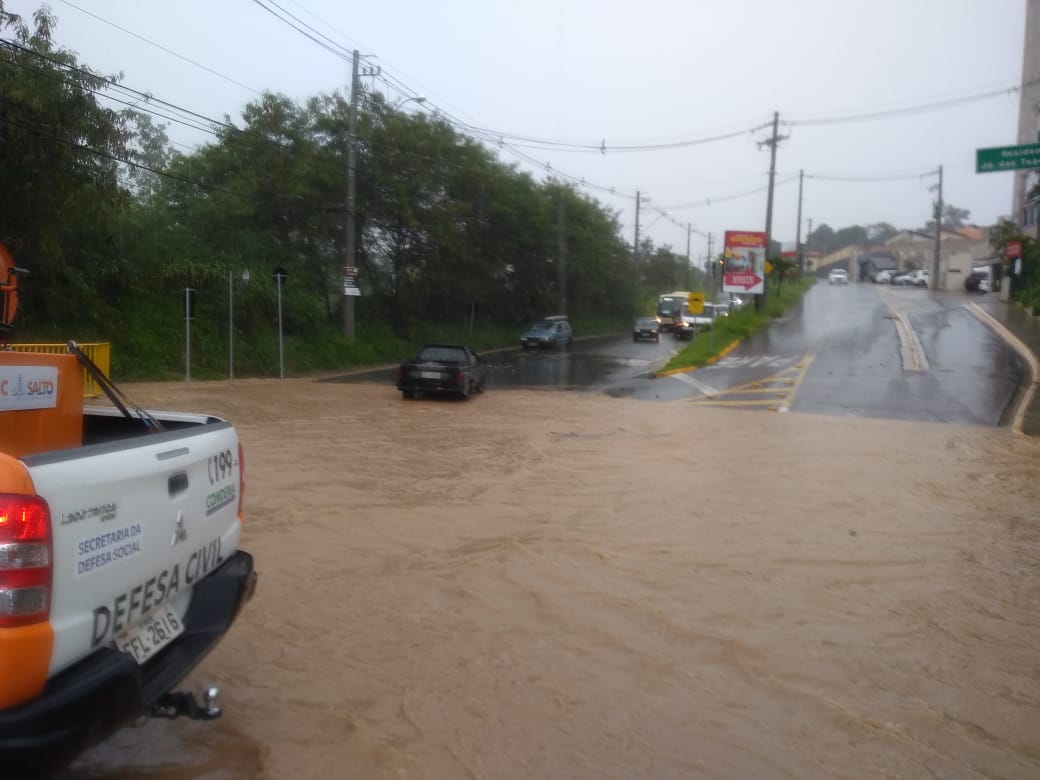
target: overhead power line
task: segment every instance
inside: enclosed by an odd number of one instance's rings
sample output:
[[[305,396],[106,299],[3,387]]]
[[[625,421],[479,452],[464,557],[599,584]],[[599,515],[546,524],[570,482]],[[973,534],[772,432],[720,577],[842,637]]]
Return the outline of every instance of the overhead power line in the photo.
[[[264,94],[247,85],[180,54],[166,47],[86,10],[68,0],[59,0],[59,1],[105,24],[115,28],[196,67],[237,86],[259,95]]]
[[[786,120],[784,124],[790,126],[815,126],[893,118],[934,111],[989,99],[1018,92],[1022,89],[1040,83],[1040,79],[1033,79],[1022,84],[985,91],[963,96],[925,102],[905,107],[871,111],[824,118]]]
[[[350,61],[352,52],[321,33],[271,0],[267,0],[273,6],[279,10],[277,12],[260,0],[253,0],[253,2],[296,31],[335,56],[345,61]],[[302,27],[289,20],[296,20]]]
[[[38,127],[34,127],[0,116],[0,121],[42,138],[56,142],[76,150],[85,152],[95,156],[142,170],[173,180],[199,187],[210,191],[223,193],[245,198],[244,194],[196,180],[184,177],[140,163],[129,160],[99,149],[67,139],[49,132],[41,131]]]
[[[67,63],[9,40],[0,38],[0,44],[42,60],[66,72],[75,73],[90,79],[103,82],[107,88],[117,90],[125,96],[133,98],[135,102],[126,101],[103,92],[63,78],[64,83],[82,88],[101,98],[113,101],[145,113],[149,113],[164,119],[198,130],[214,134],[213,126],[235,131],[232,125],[183,107],[120,83],[109,77],[101,76],[88,70]],[[43,74],[50,73],[42,68],[13,60],[0,60],[0,63],[9,64]],[[181,114],[183,118],[167,115],[148,106],[154,103]],[[211,127],[203,126],[197,122],[209,122]],[[145,104],[140,106],[139,100]]]
[[[882,175],[858,175],[854,174],[844,175],[828,175],[808,173],[804,174],[805,178],[823,181],[846,182],[882,182],[920,179],[930,175],[935,175],[936,169],[928,169],[930,170],[915,173]]]
[[[673,205],[667,205],[660,207],[667,211],[675,211],[693,208],[706,207],[721,203],[739,199],[763,192],[769,189],[768,184],[763,186],[742,192],[715,198],[707,198],[703,200]],[[797,174],[777,181],[775,186],[782,186],[792,182],[798,179]]]

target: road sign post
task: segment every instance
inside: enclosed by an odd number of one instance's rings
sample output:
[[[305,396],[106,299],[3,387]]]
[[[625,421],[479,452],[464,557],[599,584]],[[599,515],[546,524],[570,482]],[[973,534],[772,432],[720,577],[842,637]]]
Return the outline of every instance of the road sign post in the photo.
[[[278,333],[279,363],[279,371],[280,379],[285,379],[284,358],[283,325],[282,312],[282,288],[284,283],[287,278],[287,271],[282,267],[278,267],[274,269],[273,277],[276,283],[277,291]]]

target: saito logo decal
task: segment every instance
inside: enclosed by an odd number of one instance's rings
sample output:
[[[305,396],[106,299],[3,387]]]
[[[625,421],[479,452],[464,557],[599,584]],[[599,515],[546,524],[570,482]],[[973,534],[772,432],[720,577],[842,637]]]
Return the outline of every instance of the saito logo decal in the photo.
[[[12,410],[53,408],[57,407],[58,377],[57,367],[39,366],[10,366],[0,368],[0,411]]]

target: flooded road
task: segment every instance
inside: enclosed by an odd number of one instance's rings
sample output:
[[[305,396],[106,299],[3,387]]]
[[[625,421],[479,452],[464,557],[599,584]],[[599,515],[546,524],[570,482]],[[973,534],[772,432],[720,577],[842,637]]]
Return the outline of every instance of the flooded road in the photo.
[[[207,778],[502,778],[1035,777],[1040,775],[1040,555],[1040,443],[996,428],[812,415],[777,415],[576,393],[494,389],[469,401],[402,401],[391,386],[291,380],[126,386],[133,399],[152,407],[211,411],[235,422],[247,453],[243,547],[255,554],[260,587],[238,623],[191,680],[221,686],[225,717],[214,723],[152,721],[124,732],[81,759],[64,778]]]
[[[666,333],[658,342],[632,342],[630,334],[578,339],[569,350],[541,351],[501,350],[485,354],[492,388],[580,390],[645,401],[690,401],[707,406],[995,426],[1007,423],[1017,392],[1025,376],[1021,359],[1005,341],[970,310],[980,296],[858,283],[834,286],[818,282],[788,314],[721,355],[713,364],[657,377],[657,372],[687,344]],[[397,367],[330,377],[335,383],[373,382],[393,386]]]

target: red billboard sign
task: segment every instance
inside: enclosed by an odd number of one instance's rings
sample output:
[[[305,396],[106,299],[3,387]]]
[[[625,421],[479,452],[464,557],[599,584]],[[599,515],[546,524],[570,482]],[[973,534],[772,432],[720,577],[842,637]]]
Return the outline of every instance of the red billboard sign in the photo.
[[[759,294],[764,293],[766,252],[766,236],[764,232],[754,231],[726,231],[724,250],[723,286],[724,292]]]

